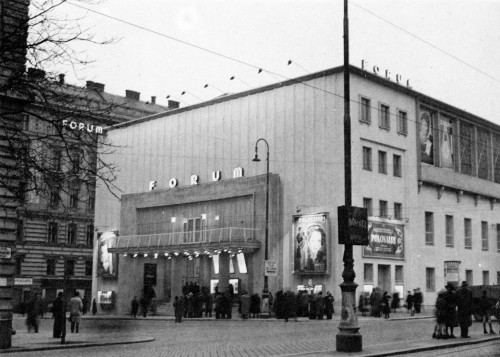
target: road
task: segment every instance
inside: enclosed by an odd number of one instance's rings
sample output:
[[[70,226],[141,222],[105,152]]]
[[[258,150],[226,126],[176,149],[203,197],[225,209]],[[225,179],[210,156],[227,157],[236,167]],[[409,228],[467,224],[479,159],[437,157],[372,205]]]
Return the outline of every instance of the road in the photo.
[[[312,355],[332,355],[331,351],[336,351],[335,338],[338,331],[338,322],[334,320],[313,321],[302,319],[297,322],[291,321],[287,323],[282,320],[261,320],[257,319],[243,320],[238,318],[230,320],[191,321],[187,320],[178,325],[172,321],[143,319],[119,321],[113,320],[83,320],[81,330],[105,335],[111,340],[125,336],[150,336],[154,338],[153,342],[128,345],[118,345],[77,349],[28,352],[20,352],[9,354],[16,357],[31,356],[115,356],[131,357],[146,356],[150,357],[163,356],[198,356],[202,357],[225,356],[283,356]],[[403,350],[411,345],[424,345],[436,344],[443,340],[432,340],[433,319],[405,320],[398,321],[370,318],[359,321],[363,338],[363,351],[369,353],[385,351]],[[453,350],[436,350],[414,354],[412,356],[499,356],[500,348],[500,339],[493,343],[466,346]],[[473,339],[482,335],[482,326],[475,322],[471,334]],[[50,335],[52,320],[43,320],[41,330]],[[71,343],[71,333],[66,338]]]

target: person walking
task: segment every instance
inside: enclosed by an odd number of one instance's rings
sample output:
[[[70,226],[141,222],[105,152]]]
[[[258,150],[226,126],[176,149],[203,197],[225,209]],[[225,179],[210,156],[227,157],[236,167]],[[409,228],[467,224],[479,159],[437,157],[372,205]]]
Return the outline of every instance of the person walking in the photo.
[[[473,300],[472,291],[468,287],[467,282],[463,281],[460,288],[456,294],[457,300],[457,304],[458,312],[457,310],[458,321],[461,331],[461,338],[470,338],[468,331],[469,327],[472,325],[472,321],[471,316],[473,308]]]
[[[387,319],[391,318],[390,317],[390,313],[391,309],[390,304],[391,297],[389,296],[387,291],[384,291],[383,295],[382,296],[382,313],[384,314],[384,318]]]
[[[250,315],[250,296],[245,292],[244,291],[240,298],[239,310],[242,319],[248,319]]]
[[[332,294],[328,291],[324,299],[325,301],[325,311],[327,319],[330,320],[332,319],[332,316],[334,312],[334,298]]]
[[[414,292],[414,302],[415,312],[417,313],[421,313],[421,308],[423,301],[423,295],[419,288],[416,288]]]
[[[62,331],[66,322],[66,317],[64,304],[63,297],[63,292],[59,292],[58,295],[51,305],[53,305],[52,310],[54,320],[53,329],[53,338],[61,338]]]
[[[457,299],[454,285],[449,282],[446,286],[446,292],[445,296],[446,306],[446,319],[445,323],[446,329],[446,334],[451,338],[456,338],[453,332],[454,327],[458,327],[458,318],[456,309],[457,307]],[[449,328],[449,333],[448,331]]]
[[[42,307],[40,299],[38,294],[34,294],[32,298],[26,306],[26,313],[27,315],[26,322],[28,333],[30,333],[33,327],[35,333],[39,333],[40,316],[42,311]]]
[[[173,306],[174,306],[175,322],[176,323],[181,323],[184,312],[183,296],[179,300],[179,296],[175,296]]]
[[[446,291],[442,289],[438,294],[436,301],[435,308],[436,322],[432,338],[441,339],[447,339],[448,335],[444,333],[446,318],[446,297],[445,299]]]
[[[325,305],[324,296],[323,298],[322,293],[321,291],[317,294],[316,299],[316,316],[318,320],[323,320],[324,315]]]
[[[79,333],[79,327],[81,315],[81,313],[83,310],[83,303],[80,297],[80,293],[76,290],[74,297],[70,299],[70,311],[71,329],[71,333]]]
[[[283,304],[282,308],[283,316],[285,322],[288,322],[289,318],[294,318],[294,321],[297,321],[296,312],[296,298],[294,293],[289,289],[287,289],[283,295]]]
[[[486,327],[487,322],[489,326],[489,334],[495,334],[495,333],[492,328],[491,316],[493,312],[493,307],[487,296],[487,291],[483,289],[482,294],[482,295],[479,300],[478,307],[478,311],[479,313],[482,317],[482,319],[484,334],[488,334]]]
[[[136,296],[135,295],[131,302],[131,315],[135,318],[136,318],[139,310],[139,301],[138,301]]]
[[[406,302],[407,312],[412,314],[410,315],[413,316],[414,316],[414,297],[411,291],[408,291],[407,297],[406,298]]]
[[[400,306],[400,297],[398,292],[394,292],[392,296],[391,305],[391,309],[395,314]]]
[[[95,299],[93,299],[92,306],[92,314],[95,315],[96,315],[97,311],[97,304]]]

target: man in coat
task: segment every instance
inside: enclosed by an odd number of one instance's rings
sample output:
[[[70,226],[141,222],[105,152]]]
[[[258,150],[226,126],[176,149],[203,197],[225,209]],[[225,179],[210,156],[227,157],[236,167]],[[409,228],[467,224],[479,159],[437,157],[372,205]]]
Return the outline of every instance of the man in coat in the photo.
[[[81,314],[83,310],[83,303],[81,298],[80,297],[80,292],[76,291],[73,298],[71,298],[69,303],[70,307],[71,327],[71,333],[79,333],[79,327],[81,316]]]
[[[59,292],[57,298],[53,302],[53,306],[52,310],[54,319],[53,330],[53,338],[61,338],[61,333],[62,333],[66,318],[63,297],[63,292]]]
[[[461,331],[461,338],[469,338],[468,331],[469,327],[472,325],[472,321],[471,316],[473,308],[473,300],[472,291],[468,287],[467,282],[463,281],[461,285],[461,288],[457,290],[456,294],[456,298],[458,310],[457,313],[458,317],[458,321]]]

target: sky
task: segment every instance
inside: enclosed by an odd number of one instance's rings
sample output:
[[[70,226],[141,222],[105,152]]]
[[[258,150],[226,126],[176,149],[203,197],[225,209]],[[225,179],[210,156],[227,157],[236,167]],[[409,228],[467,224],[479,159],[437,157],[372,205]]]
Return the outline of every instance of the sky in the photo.
[[[95,62],[84,68],[55,68],[58,72],[65,73],[68,83],[84,85],[87,80],[105,83],[107,92],[123,96],[127,88],[141,93],[141,99],[146,101],[156,95],[158,104],[167,104],[167,96],[185,106],[211,99],[224,93],[234,93],[343,65],[343,0],[105,0],[91,4],[70,0],[58,9],[64,16],[79,18],[82,26],[101,39],[116,39],[115,43],[104,45],[75,44],[75,49]],[[359,67],[364,59],[370,67],[377,65],[383,73],[387,68],[392,75],[399,74],[417,91],[500,125],[500,1],[490,0],[349,0],[350,64]],[[265,70],[259,74],[259,67]]]

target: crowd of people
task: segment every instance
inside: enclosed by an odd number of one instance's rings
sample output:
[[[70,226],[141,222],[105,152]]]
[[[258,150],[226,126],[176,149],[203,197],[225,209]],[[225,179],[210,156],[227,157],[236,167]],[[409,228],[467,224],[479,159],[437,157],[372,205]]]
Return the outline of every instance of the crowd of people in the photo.
[[[395,292],[391,295],[386,291],[383,292],[379,287],[375,287],[371,293],[367,292],[362,293],[359,299],[358,308],[362,315],[362,316],[366,316],[368,312],[370,316],[377,317],[383,317],[389,320],[391,311],[392,312],[396,313],[401,306],[401,299],[399,293]],[[408,311],[413,317],[415,313],[421,313],[422,310],[423,296],[419,288],[415,288],[412,292],[408,290],[404,305]]]

